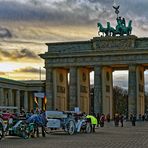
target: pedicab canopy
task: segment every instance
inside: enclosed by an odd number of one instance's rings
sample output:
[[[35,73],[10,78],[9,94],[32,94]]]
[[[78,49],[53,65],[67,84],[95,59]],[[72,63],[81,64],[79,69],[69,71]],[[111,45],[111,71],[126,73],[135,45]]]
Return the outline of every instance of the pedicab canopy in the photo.
[[[67,118],[68,115],[64,113],[61,111],[46,111],[45,114],[47,119],[58,118]]]

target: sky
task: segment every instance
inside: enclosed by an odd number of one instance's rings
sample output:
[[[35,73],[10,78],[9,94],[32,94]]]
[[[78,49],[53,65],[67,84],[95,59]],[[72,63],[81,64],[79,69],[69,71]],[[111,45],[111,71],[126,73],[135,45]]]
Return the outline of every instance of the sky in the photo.
[[[39,57],[38,54],[43,53],[47,51],[47,47],[44,43],[67,41],[72,41],[89,40],[96,36],[98,32],[97,23],[100,22],[105,26],[107,21],[110,21],[112,26],[115,27],[116,23],[116,15],[112,7],[113,3],[113,0],[0,0],[0,77],[18,80],[31,80],[40,78],[40,68],[42,72],[42,79],[46,78],[45,77],[44,60]],[[120,16],[125,17],[126,21],[132,20],[133,30],[132,34],[141,37],[147,37],[148,31],[148,0],[116,0],[116,3],[120,5]]]

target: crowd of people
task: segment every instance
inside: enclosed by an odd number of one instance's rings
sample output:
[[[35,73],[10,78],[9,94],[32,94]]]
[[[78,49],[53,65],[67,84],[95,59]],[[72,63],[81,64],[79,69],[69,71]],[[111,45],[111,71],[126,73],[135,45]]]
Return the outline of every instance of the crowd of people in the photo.
[[[110,113],[106,114],[108,115],[97,113],[98,114],[92,113],[90,115],[96,118],[97,122],[96,120],[93,124],[92,122],[93,127],[93,131],[95,131],[95,127],[97,126],[98,127],[104,127],[105,122],[109,122],[108,123],[111,121],[114,121],[114,126],[117,127],[119,126],[123,127],[124,126],[124,122],[127,120],[128,120],[125,116],[126,115],[124,115],[120,113],[115,113],[113,117],[110,116]],[[36,110],[32,110],[29,112],[25,112],[24,109],[20,109],[22,110],[19,112],[16,111],[16,112],[12,114],[7,110],[6,110],[2,112],[0,112],[0,117],[4,119],[5,120],[6,118],[21,119],[21,120],[26,119],[33,115],[34,114],[40,114],[44,112],[45,111],[41,111],[43,110],[37,108]],[[148,114],[144,114],[144,115],[139,114],[139,116],[136,115],[131,113],[129,116],[129,120],[130,121],[132,126],[136,126],[136,122],[137,120],[140,121],[144,121],[148,119]],[[93,123],[93,118],[92,121]]]
[[[43,111],[37,108],[36,110],[33,110],[26,112],[25,111],[23,108],[19,111],[21,112],[19,112],[16,110],[12,112],[13,111],[8,110],[4,110],[2,111],[1,109],[0,114],[0,118],[2,118],[4,120],[9,120],[11,117],[12,119],[17,121],[18,120],[25,120],[32,116],[34,114],[39,114],[43,113]]]
[[[97,127],[104,127],[105,122],[109,122],[108,123],[111,121],[114,121],[114,126],[116,127],[120,126],[122,127],[124,126],[124,122],[126,121],[130,121],[132,126],[136,126],[136,121],[148,121],[148,114],[145,113],[144,115],[139,114],[139,116],[135,115],[137,114],[132,114],[132,112],[129,116],[129,118],[128,118],[123,114],[119,113],[115,113],[112,119],[109,113],[107,115],[98,113],[97,114],[93,113],[91,113],[95,118],[96,116],[96,118],[98,122]]]

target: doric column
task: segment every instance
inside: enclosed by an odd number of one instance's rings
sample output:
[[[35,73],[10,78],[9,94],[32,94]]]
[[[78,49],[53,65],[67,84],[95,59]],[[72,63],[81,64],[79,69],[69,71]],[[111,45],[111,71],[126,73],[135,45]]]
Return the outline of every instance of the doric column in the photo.
[[[90,75],[90,70],[89,68],[81,67],[76,71],[78,72],[77,75],[77,105],[80,109],[81,111],[86,113],[89,114],[90,112],[90,77],[89,73]]]
[[[18,111],[20,111],[20,90],[17,90],[16,93],[16,106],[18,107]]]
[[[53,92],[54,89],[53,88],[53,69],[51,68],[46,68],[46,90],[47,104],[46,109],[49,110],[53,110],[54,108]]]
[[[5,89],[4,92],[4,104],[5,106],[9,106],[8,97],[8,89]]]
[[[137,85],[136,70],[136,65],[129,65],[129,80],[128,85],[129,89],[128,96],[128,114],[132,113],[135,114],[137,113],[137,107],[136,109],[137,103],[136,99],[137,101]]]
[[[9,106],[14,106],[14,103],[12,93],[12,89],[9,89],[8,92],[8,98]]]
[[[145,111],[145,101],[144,86],[144,67],[140,65],[138,65],[137,68],[136,72],[137,78],[137,115],[139,118],[139,114],[144,115]]]
[[[108,66],[104,67],[102,69],[102,100],[103,108],[102,110],[105,115],[110,114],[111,118],[112,118],[114,113],[113,112],[113,92],[112,94],[113,90],[113,85],[112,72],[112,68]]]
[[[94,68],[94,112],[97,113],[102,113],[102,72],[101,67],[97,66],[95,67]]]
[[[0,106],[3,106],[4,104],[4,89],[2,88],[0,88]]]
[[[26,90],[24,93],[24,107],[25,111],[28,111],[28,92]]]
[[[74,110],[74,107],[78,106],[77,105],[77,68],[75,67],[70,67],[70,79],[69,94],[69,108],[70,110]]]

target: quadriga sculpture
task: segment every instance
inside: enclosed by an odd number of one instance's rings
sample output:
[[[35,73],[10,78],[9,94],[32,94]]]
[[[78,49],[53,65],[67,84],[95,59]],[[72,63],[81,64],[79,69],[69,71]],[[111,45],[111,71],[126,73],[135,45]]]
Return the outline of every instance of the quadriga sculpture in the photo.
[[[130,35],[132,31],[132,21],[131,19],[128,23],[128,25],[126,28],[126,22],[124,18],[121,19],[121,17],[119,17],[116,19],[117,21],[116,29],[112,27],[111,28],[110,22],[107,22],[107,26],[105,29],[100,22],[96,25],[99,27],[99,33],[102,32],[103,34],[103,36],[118,36],[116,35],[121,36],[126,35]]]
[[[100,22],[99,21],[97,25],[99,29],[98,34],[101,32],[102,34],[103,32],[103,36],[108,36],[108,28],[104,28]]]

